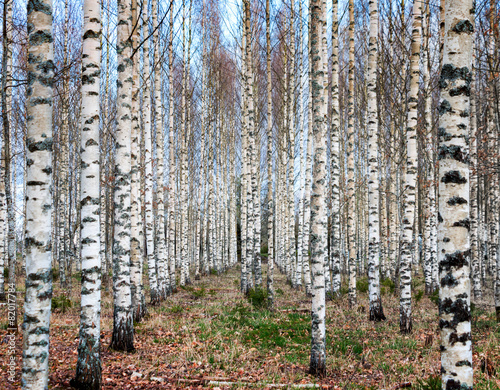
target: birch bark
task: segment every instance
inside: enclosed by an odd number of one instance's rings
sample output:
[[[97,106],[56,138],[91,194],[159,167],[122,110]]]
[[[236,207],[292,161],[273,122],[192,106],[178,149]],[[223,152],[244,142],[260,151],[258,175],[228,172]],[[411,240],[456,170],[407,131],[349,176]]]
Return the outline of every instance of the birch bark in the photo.
[[[131,223],[130,219],[131,205],[130,201],[131,185],[131,122],[131,101],[133,82],[132,78],[131,41],[132,24],[131,15],[131,0],[118,0],[118,25],[117,36],[118,68],[117,91],[117,125],[115,133],[116,156],[115,173],[114,208],[115,212],[113,248],[113,295],[114,301],[113,330],[110,348],[120,351],[130,351],[134,349],[133,342],[133,326],[131,306],[130,269],[130,245]]]
[[[100,150],[99,139],[99,117],[100,109],[99,100],[100,78],[101,44],[101,30],[100,7],[99,2],[95,0],[86,0],[84,4],[84,28],[82,54],[82,82],[81,141],[81,193],[80,197],[81,209],[81,256],[82,260],[81,271],[82,278],[81,291],[81,314],[77,365],[75,378],[71,385],[81,388],[96,390],[101,388],[100,329],[101,295],[100,222],[100,191],[99,183],[100,177],[99,154]]]
[[[52,203],[51,188],[52,180],[52,116],[54,64],[53,58],[52,11],[52,0],[29,0],[27,4],[28,38],[28,76],[31,82],[27,92],[26,183],[26,230],[25,234],[26,274],[26,290],[24,307],[22,385],[23,389],[42,390],[48,388],[49,366],[49,334],[51,307],[52,285],[51,221]]]
[[[468,134],[470,123],[470,92],[474,23],[474,8],[472,0],[445,0],[445,22],[443,66],[440,79],[441,99],[439,108],[440,118],[439,125],[441,129],[439,136],[439,209],[438,242],[440,287],[439,294],[440,301],[441,357],[442,388],[472,389],[473,383],[471,332],[470,289],[469,200],[469,155]]]
[[[310,4],[311,22],[311,44],[310,49],[312,89],[312,101],[314,149],[313,182],[311,200],[311,247],[312,297],[312,337],[310,367],[310,373],[320,377],[326,375],[325,328],[325,315],[326,311],[324,267],[327,255],[327,224],[326,201],[326,148],[327,126],[326,120],[327,114],[327,71],[326,66],[327,48],[326,27],[327,23],[326,6],[326,0],[311,0]]]
[[[369,209],[369,231],[368,244],[369,248],[368,261],[369,297],[370,305],[369,316],[370,320],[375,321],[386,320],[383,311],[380,290],[379,270],[380,244],[379,203],[379,177],[378,154],[378,130],[377,95],[377,72],[378,50],[377,44],[378,36],[378,4],[377,0],[369,0],[370,26],[369,50],[368,59],[368,138],[368,160],[369,172],[368,187]]]

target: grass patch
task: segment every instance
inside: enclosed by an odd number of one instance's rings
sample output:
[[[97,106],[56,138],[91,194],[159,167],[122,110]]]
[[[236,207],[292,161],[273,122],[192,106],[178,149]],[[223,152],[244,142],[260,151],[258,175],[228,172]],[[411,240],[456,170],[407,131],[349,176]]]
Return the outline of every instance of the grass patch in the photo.
[[[221,339],[233,343],[237,342],[242,344],[247,348],[254,348],[261,354],[266,354],[270,352],[283,351],[285,359],[292,363],[302,362],[306,363],[309,356],[310,340],[310,316],[297,313],[273,313],[264,309],[256,310],[247,304],[240,302],[231,308],[225,309],[222,314],[212,320],[210,324],[201,321],[198,325],[201,340],[208,341],[214,349],[218,350],[217,346]]]
[[[204,286],[200,286],[202,287],[198,289],[193,289],[191,292],[194,299],[200,299],[205,297],[206,295],[206,290]]]
[[[369,286],[368,279],[367,277],[360,277],[362,278],[358,278],[356,282],[356,289],[361,293],[367,293],[368,291]]]
[[[181,305],[174,305],[169,308],[170,313],[177,314],[181,313],[185,310],[184,309]]]
[[[408,340],[400,338],[396,338],[389,344],[389,349],[396,350],[404,351],[409,350],[415,350],[417,347],[417,341],[415,340],[408,339]]]
[[[267,307],[268,294],[267,290],[259,287],[256,287],[254,290],[253,288],[249,290],[247,296],[248,300],[252,305],[254,307],[258,309],[262,309],[266,307]]]
[[[70,299],[65,295],[59,295],[61,296],[56,296],[52,298],[51,304],[51,308],[53,312],[59,311],[63,313],[64,314],[69,309],[73,306],[71,299]]]
[[[427,378],[423,380],[419,379],[417,379],[417,390],[441,390],[442,388],[442,384],[441,377],[438,375],[434,376],[430,376]]]
[[[415,300],[417,303],[420,302],[424,294],[424,291],[422,290],[418,290],[415,295]]]
[[[364,350],[363,346],[362,341],[366,333],[362,330],[341,330],[335,333],[333,344],[333,349],[332,353],[338,356],[346,356],[351,354],[358,358],[362,355]]]
[[[381,286],[385,287],[384,288],[384,295],[387,290],[388,292],[389,290],[390,294],[394,294],[395,290],[395,283],[390,278],[386,278],[381,281]]]

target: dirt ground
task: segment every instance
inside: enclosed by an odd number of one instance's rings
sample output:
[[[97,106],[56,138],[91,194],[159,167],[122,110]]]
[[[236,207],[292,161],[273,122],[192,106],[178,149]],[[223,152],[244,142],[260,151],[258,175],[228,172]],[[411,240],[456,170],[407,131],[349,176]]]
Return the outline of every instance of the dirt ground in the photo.
[[[135,326],[135,353],[121,353],[109,349],[112,327],[112,293],[103,291],[102,320],[102,364],[104,389],[218,389],[264,389],[289,384],[317,384],[319,388],[342,389],[430,389],[441,388],[433,380],[440,372],[438,315],[436,303],[422,293],[423,283],[420,277],[414,277],[413,334],[405,336],[399,335],[399,300],[389,285],[383,287],[383,302],[386,321],[377,324],[367,320],[368,298],[362,281],[359,285],[358,309],[349,310],[346,296],[327,302],[327,377],[319,381],[307,374],[310,344],[310,301],[303,291],[292,290],[280,273],[275,276],[276,302],[274,313],[258,307],[263,297],[255,294],[251,303],[238,291],[239,279],[238,269],[223,274],[207,276],[185,288],[181,288],[158,307],[148,307],[148,317]],[[67,389],[74,374],[77,356],[79,317],[79,281],[74,277],[72,292],[62,292],[58,280],[54,284],[54,297],[57,302],[52,314],[50,350],[50,389]],[[500,327],[495,321],[493,309],[486,300],[473,309],[473,360],[475,372],[475,389],[500,389],[500,373],[495,375],[494,371],[500,370]],[[16,339],[17,354],[16,383],[7,381],[7,306],[0,305],[0,389],[19,389],[23,337],[19,333]],[[22,322],[22,304],[18,304],[18,311]]]

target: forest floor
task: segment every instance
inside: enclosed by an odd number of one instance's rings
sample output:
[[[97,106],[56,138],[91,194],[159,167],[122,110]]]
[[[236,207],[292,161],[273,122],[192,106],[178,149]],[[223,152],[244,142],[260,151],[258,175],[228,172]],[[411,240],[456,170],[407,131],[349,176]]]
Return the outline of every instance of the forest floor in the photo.
[[[303,292],[291,289],[281,274],[275,276],[276,310],[272,312],[258,308],[259,298],[252,304],[239,293],[239,275],[236,269],[221,275],[210,275],[177,292],[157,307],[148,307],[148,317],[135,326],[135,353],[120,353],[109,349],[112,329],[112,294],[106,290],[103,294],[102,317],[102,353],[103,389],[138,389],[262,389],[279,388],[269,384],[315,384],[324,389],[411,389],[431,390],[440,388],[433,380],[440,371],[438,315],[436,302],[423,294],[423,281],[418,276],[414,282],[413,331],[411,335],[400,335],[399,330],[399,301],[389,282],[382,286],[384,311],[388,320],[378,323],[369,322],[367,316],[368,300],[365,281],[358,282],[358,309],[349,310],[346,296],[327,302],[327,377],[319,381],[307,374],[310,346],[310,301]],[[54,284],[53,313],[51,323],[50,358],[50,389],[67,389],[74,374],[77,356],[79,317],[79,281],[74,277],[72,292],[62,291],[58,282]],[[475,389],[500,389],[500,330],[491,307],[484,306],[473,309],[473,358]],[[17,383],[7,381],[7,307],[0,305],[0,389],[19,389],[22,335],[17,335]],[[19,303],[18,313],[23,309]]]

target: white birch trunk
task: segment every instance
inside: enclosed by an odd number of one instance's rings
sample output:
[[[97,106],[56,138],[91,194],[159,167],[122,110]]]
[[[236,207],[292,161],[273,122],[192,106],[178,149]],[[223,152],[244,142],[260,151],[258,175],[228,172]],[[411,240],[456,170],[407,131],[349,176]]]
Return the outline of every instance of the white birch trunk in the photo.
[[[326,310],[325,291],[325,279],[324,275],[326,259],[328,257],[327,242],[326,177],[327,170],[326,165],[327,156],[326,151],[327,125],[326,121],[327,115],[327,87],[328,81],[326,65],[327,61],[327,46],[326,27],[327,23],[326,4],[325,0],[311,0],[310,5],[311,20],[310,47],[312,90],[312,120],[313,124],[312,133],[314,144],[313,179],[311,199],[311,262],[312,284],[312,333],[311,355],[309,373],[321,377],[326,374],[326,354],[325,340],[326,336],[325,319]]]
[[[380,246],[379,196],[379,177],[378,154],[378,132],[377,93],[377,73],[378,49],[377,45],[378,35],[378,0],[369,0],[370,27],[370,31],[368,61],[368,109],[368,165],[369,169],[368,188],[369,208],[368,265],[369,293],[369,302],[370,306],[369,315],[370,320],[375,321],[386,320],[383,311],[380,290],[379,270]]]
[[[443,389],[473,389],[472,351],[471,338],[470,283],[469,203],[469,157],[468,134],[470,122],[470,92],[474,23],[473,1],[445,0],[445,27],[443,65],[440,78],[441,98],[439,110],[440,116],[439,152],[439,210],[438,243],[440,288],[439,292],[440,304],[439,308],[441,335],[441,368]]]
[[[82,57],[81,165],[81,256],[82,260],[81,271],[82,278],[81,291],[81,313],[76,377],[71,384],[88,389],[96,390],[101,388],[100,329],[101,297],[100,219],[100,176],[99,155],[100,151],[99,138],[99,118],[100,108],[99,101],[101,46],[101,30],[100,7],[98,0],[86,0],[84,4],[84,27]]]
[[[145,166],[144,170],[145,178],[144,200],[145,218],[146,252],[148,267],[148,275],[150,291],[150,304],[155,305],[159,304],[160,299],[159,282],[159,276],[156,271],[157,265],[157,261],[155,251],[155,236],[154,231],[155,223],[153,205],[153,165],[152,142],[152,133],[151,120],[152,116],[151,103],[151,82],[152,76],[150,62],[150,39],[145,39],[143,48],[144,52],[143,72],[143,76],[145,80],[143,84],[143,118],[144,154]],[[148,8],[144,7],[142,11],[143,15],[143,36],[147,38],[150,34],[148,14]]]
[[[413,235],[415,227],[416,195],[417,157],[417,122],[418,102],[420,47],[421,22],[422,18],[422,7],[420,2],[414,0],[413,11],[412,53],[410,64],[410,90],[408,106],[408,115],[406,133],[407,159],[405,183],[404,215],[402,223],[402,243],[400,269],[400,329],[401,333],[410,333],[412,329],[411,302],[411,277],[413,242]]]
[[[115,134],[116,154],[114,204],[115,215],[113,247],[113,283],[114,315],[112,339],[110,348],[120,351],[133,351],[133,324],[131,306],[130,271],[130,243],[131,223],[130,219],[131,205],[130,195],[131,191],[131,132],[132,128],[131,111],[133,82],[132,77],[132,64],[130,58],[132,51],[128,41],[132,32],[131,9],[131,4],[129,0],[118,0],[118,28],[117,33],[118,69],[117,92],[117,125]]]
[[[139,120],[139,59],[139,53],[136,53],[133,59],[133,80],[134,84],[133,88],[132,105],[132,133],[131,156],[131,262],[130,264],[132,304],[132,313],[134,322],[140,322],[145,313],[146,308],[143,305],[143,287],[142,283],[143,267],[143,224],[141,212],[141,169],[140,165],[141,161],[141,128]],[[132,39],[134,51],[138,47],[139,41],[139,32],[138,27],[136,27],[133,33]],[[134,0],[132,6],[133,20],[134,26],[137,26],[138,19],[137,1]]]
[[[157,215],[155,234],[156,236],[157,256],[159,279],[159,284],[158,288],[160,296],[165,299],[170,289],[170,278],[167,269],[167,254],[165,224],[164,189],[164,151],[163,120],[161,81],[162,59],[160,54],[161,50],[159,35],[158,12],[159,14],[158,4],[157,0],[152,0],[152,6],[153,18],[152,18],[154,33],[153,32],[154,52],[153,58],[155,62],[154,77],[154,121],[156,128],[156,168],[157,188],[156,193]]]
[[[174,190],[175,186],[175,149],[174,126],[174,107],[173,54],[173,41],[174,19],[174,0],[170,0],[170,14],[169,25],[170,33],[168,51],[168,60],[169,74],[168,78],[169,88],[169,175],[168,198],[168,208],[169,216],[168,221],[169,227],[168,256],[168,260],[170,287],[171,292],[176,292],[175,255],[175,194]]]
[[[22,385],[23,389],[42,390],[48,388],[49,366],[49,332],[51,309],[52,283],[51,265],[52,261],[51,244],[51,226],[52,198],[50,188],[52,184],[52,113],[53,91],[52,86],[54,73],[52,29],[52,0],[36,2],[29,0],[27,11],[27,20],[31,27],[28,36],[28,52],[30,60],[28,64],[28,76],[32,82],[27,92],[26,181],[26,290],[24,307]]]
[[[354,150],[354,56],[354,0],[349,0],[349,58],[348,103],[348,123],[347,146],[347,171],[348,175],[347,184],[347,232],[348,254],[349,294],[349,304],[351,308],[357,305],[356,288],[356,261],[357,257],[356,236],[355,211],[356,206],[355,201],[355,173]]]
[[[341,282],[340,243],[340,193],[339,189],[340,181],[340,145],[339,136],[340,130],[339,83],[338,40],[338,0],[333,0],[332,9],[332,81],[331,92],[332,96],[331,107],[331,167],[332,217],[332,236],[331,251],[332,273],[332,294],[340,294]]]

